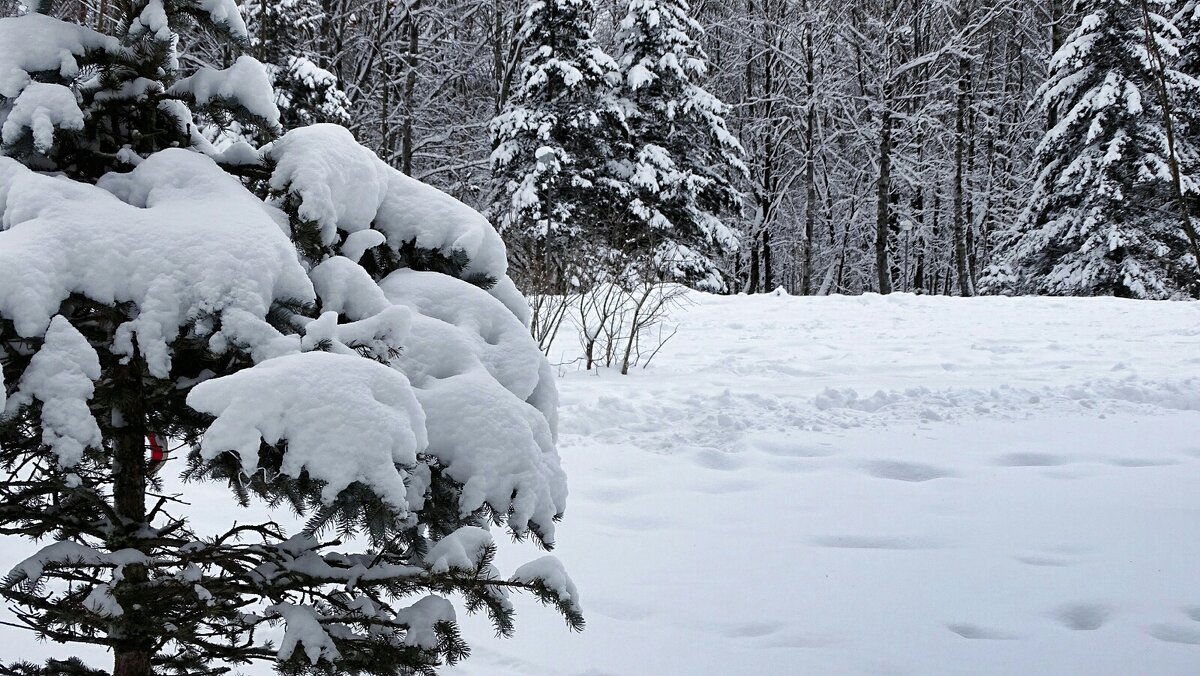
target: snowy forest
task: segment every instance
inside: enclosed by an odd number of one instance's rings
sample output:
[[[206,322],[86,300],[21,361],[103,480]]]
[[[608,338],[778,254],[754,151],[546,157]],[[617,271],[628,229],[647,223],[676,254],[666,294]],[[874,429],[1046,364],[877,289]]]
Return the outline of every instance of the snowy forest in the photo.
[[[1196,175],[1200,170],[1200,124],[1195,114],[1200,59],[1195,2],[1074,3],[1069,0],[805,1],[567,3],[287,0],[243,5],[251,42],[242,50],[271,67],[286,126],[323,122],[343,124],[387,163],[477,209],[502,229],[522,291],[556,290],[582,269],[586,278],[633,266],[713,291],[813,294],[907,291],[965,295],[1020,292],[1165,298],[1197,295]],[[46,8],[98,28],[121,21],[120,3],[60,1]],[[195,36],[186,66],[229,66],[241,51]],[[538,211],[549,200],[556,213]]]
[[[1196,480],[1200,472],[1200,214],[1200,0],[299,0],[0,0],[0,598],[0,676],[418,675],[507,676],[859,673],[1195,674],[1200,666]]]
[[[1162,298],[1197,295],[1195,176],[1200,129],[1194,113],[1200,55],[1194,2],[1073,3],[1068,0],[948,0],[944,2],[750,0],[728,3],[571,2],[567,3],[289,0],[243,6],[252,40],[247,52],[272,68],[287,124],[342,123],[390,165],[475,207],[502,228],[523,290],[554,288],[563,278],[557,267],[610,270],[616,258],[653,261],[640,264],[708,290],[813,294],[906,291],[940,294],[1027,292]],[[118,22],[120,2],[53,2],[53,9],[95,27]],[[237,51],[197,38],[189,66],[231,64]],[[536,156],[537,148],[552,149],[574,186],[546,173],[550,155]],[[532,131],[535,120],[551,115],[563,129]],[[558,214],[537,213],[538,200],[553,200]]]

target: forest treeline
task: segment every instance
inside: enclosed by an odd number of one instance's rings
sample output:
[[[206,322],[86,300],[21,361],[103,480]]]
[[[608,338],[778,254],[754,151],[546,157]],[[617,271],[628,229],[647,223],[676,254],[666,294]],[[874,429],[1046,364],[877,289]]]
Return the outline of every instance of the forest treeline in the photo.
[[[255,37],[246,50],[281,73],[277,84],[299,122],[332,121],[344,124],[391,165],[478,208],[502,228],[525,290],[579,282],[580,271],[643,253],[657,271],[712,290],[812,294],[907,291],[941,294],[1012,292],[1164,298],[1197,296],[1196,189],[1200,56],[1194,0],[823,0],[619,0],[251,0],[243,6]],[[121,19],[117,0],[59,2],[103,21]],[[688,123],[675,112],[694,109],[704,100],[707,112]],[[638,69],[638,60],[663,67],[648,77]]]

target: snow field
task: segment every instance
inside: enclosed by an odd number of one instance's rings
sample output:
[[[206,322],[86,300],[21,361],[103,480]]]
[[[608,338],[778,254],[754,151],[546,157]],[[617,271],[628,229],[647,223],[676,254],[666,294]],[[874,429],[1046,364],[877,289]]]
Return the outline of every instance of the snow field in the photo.
[[[473,658],[451,673],[472,675],[813,674],[1190,674],[1200,672],[1200,495],[1200,305],[1106,299],[881,297],[717,297],[697,294],[677,318],[681,330],[650,367],[626,377],[561,368],[561,452],[572,489],[556,552],[578,585],[589,626],[582,634],[567,634],[559,619],[518,598],[519,626],[514,641],[475,640]],[[474,617],[465,630],[485,637],[486,623]],[[574,357],[565,343],[552,361]]]
[[[559,367],[561,453],[571,489],[555,552],[575,582],[589,627],[573,635],[554,612],[517,595],[517,632],[512,640],[496,640],[486,619],[457,610],[474,655],[447,673],[462,676],[684,676],[714,674],[909,674],[1186,675],[1200,672],[1200,407],[1200,305],[1095,299],[956,299],[904,296],[851,298],[723,297],[696,294],[676,316],[679,332],[650,366],[626,377]],[[211,530],[245,516],[216,485],[188,487],[200,530]],[[0,628],[0,655],[33,659],[63,655],[64,647]],[[499,538],[499,570],[515,571],[533,552]],[[551,361],[572,360],[574,347],[564,342]],[[247,676],[272,674],[267,665],[255,665]],[[10,564],[33,552],[27,551],[8,550]],[[87,653],[99,665],[109,659],[97,650]]]

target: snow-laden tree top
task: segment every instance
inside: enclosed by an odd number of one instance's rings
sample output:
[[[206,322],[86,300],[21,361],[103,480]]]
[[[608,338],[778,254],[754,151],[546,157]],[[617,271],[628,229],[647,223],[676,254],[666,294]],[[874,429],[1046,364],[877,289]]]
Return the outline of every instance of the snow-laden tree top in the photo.
[[[466,656],[451,597],[488,612],[502,634],[513,630],[510,590],[529,590],[580,628],[578,593],[555,561],[546,559],[507,578],[493,565],[492,525],[550,547],[568,494],[556,449],[557,395],[550,367],[525,327],[528,308],[507,274],[506,248],[490,222],[464,204],[387,166],[341,126],[322,125],[285,131],[264,65],[236,51],[247,32],[234,0],[144,0],[132,3],[116,37],[36,12],[0,20],[0,464],[11,479],[0,483],[0,524],[10,532],[56,540],[14,569],[0,589],[29,627],[59,641],[99,643],[111,649],[120,674],[194,673],[255,660],[275,660],[284,672],[423,673]],[[160,495],[162,472],[227,483],[248,514],[225,533],[200,533]],[[178,27],[231,39],[234,54],[223,67],[180,57]],[[306,520],[302,533],[285,534],[271,511],[286,504]],[[186,465],[146,453],[149,445],[185,448]],[[263,625],[283,627],[278,649],[269,646]]]

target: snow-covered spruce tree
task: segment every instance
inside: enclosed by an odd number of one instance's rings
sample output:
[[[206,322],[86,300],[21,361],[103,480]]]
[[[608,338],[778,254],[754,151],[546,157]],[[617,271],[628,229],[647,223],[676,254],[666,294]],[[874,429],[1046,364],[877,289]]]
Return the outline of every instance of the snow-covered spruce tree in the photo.
[[[335,75],[314,62],[313,55],[304,53],[303,46],[312,45],[324,11],[317,0],[250,0],[243,5],[254,54],[266,67],[274,89],[282,126],[286,130],[318,123],[331,123],[346,125],[350,123],[350,101],[340,86]]]
[[[281,125],[262,63],[243,55],[228,68],[183,67],[176,30],[211,33],[237,50],[249,42],[234,0],[144,0],[115,4],[122,13],[114,36],[36,12],[0,19],[0,381],[0,534],[42,541],[39,552],[15,565],[0,588],[18,622],[51,641],[94,645],[113,651],[113,676],[221,673],[250,661],[273,661],[281,673],[426,674],[467,655],[450,596],[488,614],[502,634],[512,630],[511,590],[528,590],[581,627],[576,589],[553,557],[539,558],[505,578],[492,566],[492,523],[549,547],[567,495],[555,448],[556,395],[549,367],[522,324],[527,308],[506,274],[505,248],[486,220],[463,204],[390,168],[338,126],[297,128],[259,150],[242,141],[217,149],[197,129],[226,122],[273,136]],[[234,523],[218,523],[211,505],[186,505],[201,481],[226,483],[245,510]],[[22,674],[94,673],[75,662],[13,666]],[[184,449],[184,463],[163,456],[164,445]]]
[[[1036,153],[1041,169],[1011,257],[1022,291],[1067,295],[1112,295],[1143,298],[1160,298],[1197,293],[1197,268],[1173,203],[1170,157],[1162,103],[1157,86],[1163,81],[1170,99],[1183,101],[1197,82],[1172,68],[1180,34],[1165,16],[1151,12],[1144,15],[1140,0],[1082,0],[1076,4],[1082,20],[1050,61],[1050,77],[1040,90],[1043,107],[1058,110],[1057,123],[1045,135]],[[1174,151],[1189,167],[1196,154],[1185,138],[1176,139]],[[1156,63],[1147,48],[1148,37],[1167,55],[1164,64]],[[1152,8],[1166,9],[1165,0],[1146,0]]]
[[[527,279],[561,288],[575,271],[588,267],[624,248],[618,230],[629,187],[619,178],[618,163],[627,152],[624,110],[615,93],[619,78],[616,63],[596,45],[591,28],[595,9],[593,0],[533,0],[526,10],[518,36],[527,53],[518,82],[503,112],[491,122],[494,150],[492,154],[493,175],[503,196],[498,220],[507,240],[517,248],[518,263]]]
[[[629,119],[632,153],[628,180],[633,193],[628,205],[635,224],[628,236],[637,247],[651,252],[658,270],[670,278],[712,291],[724,291],[727,287],[715,259],[737,246],[738,234],[720,219],[740,207],[740,195],[733,182],[746,175],[740,142],[727,130],[724,116],[728,107],[701,86],[707,72],[707,56],[697,40],[703,29],[690,16],[687,0],[630,0],[618,31],[619,64],[623,79],[625,96],[632,104]]]

